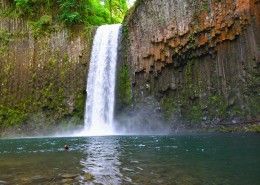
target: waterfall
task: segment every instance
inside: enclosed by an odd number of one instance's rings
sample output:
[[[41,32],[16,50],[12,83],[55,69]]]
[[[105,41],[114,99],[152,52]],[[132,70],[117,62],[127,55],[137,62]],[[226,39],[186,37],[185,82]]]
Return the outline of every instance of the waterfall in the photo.
[[[98,28],[95,35],[92,50],[88,76],[87,83],[87,96],[85,112],[84,124],[85,124],[83,133],[81,134],[88,135],[109,135],[113,134],[113,119],[114,111],[115,91],[116,69],[117,54],[118,46],[118,42],[121,24],[114,25],[105,25]]]

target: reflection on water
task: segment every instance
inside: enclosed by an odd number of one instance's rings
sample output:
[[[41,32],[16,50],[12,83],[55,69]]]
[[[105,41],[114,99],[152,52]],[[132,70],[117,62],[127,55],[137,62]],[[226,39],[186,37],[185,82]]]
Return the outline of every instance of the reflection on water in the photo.
[[[119,162],[120,154],[120,147],[117,139],[113,137],[93,137],[88,140],[88,144],[86,149],[85,152],[87,154],[87,158],[80,161],[80,163],[84,166],[83,171],[84,171],[91,174],[95,176],[95,178],[94,182],[104,184],[111,184],[115,185],[117,184],[121,184],[122,175],[120,172],[120,167],[121,163]]]
[[[43,184],[91,184],[115,185],[119,184],[128,185],[156,185],[160,184],[167,185],[186,185],[190,184],[203,185],[215,185],[219,184],[228,185],[254,185],[259,184],[260,180],[260,147],[259,143],[260,135],[227,135],[221,134],[217,135],[211,134],[206,135],[155,136],[121,136],[99,137],[63,138],[15,139],[0,139],[0,184],[22,184],[26,185]],[[63,147],[66,143],[70,148],[68,151],[64,151]],[[92,178],[86,178],[90,173]]]

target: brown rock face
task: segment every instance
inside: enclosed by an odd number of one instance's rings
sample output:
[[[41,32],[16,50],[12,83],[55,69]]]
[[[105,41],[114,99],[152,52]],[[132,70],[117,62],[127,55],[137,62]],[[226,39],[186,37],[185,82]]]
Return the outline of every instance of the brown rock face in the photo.
[[[92,41],[94,30],[87,33],[81,33],[76,31],[73,34],[66,29],[59,31],[36,37],[32,35],[29,23],[23,19],[17,18],[0,17],[0,82],[0,126],[7,127],[20,124],[29,120],[34,123],[44,122],[44,124],[50,124],[57,123],[65,117],[69,118],[74,116],[78,117],[83,117],[86,83],[86,77],[90,52],[92,45]],[[80,120],[74,120],[75,123],[80,123]]]
[[[245,1],[229,0],[222,1],[214,0],[209,1],[177,0],[143,0],[127,18],[126,26],[128,30],[129,50],[128,62],[132,72],[131,77],[133,85],[133,98],[140,102],[146,96],[155,95],[161,107],[163,114],[174,124],[181,121],[185,123],[199,123],[208,124],[230,122],[234,123],[249,120],[259,120],[260,111],[259,107],[260,103],[260,81],[259,77],[260,53],[260,2],[256,0]]]

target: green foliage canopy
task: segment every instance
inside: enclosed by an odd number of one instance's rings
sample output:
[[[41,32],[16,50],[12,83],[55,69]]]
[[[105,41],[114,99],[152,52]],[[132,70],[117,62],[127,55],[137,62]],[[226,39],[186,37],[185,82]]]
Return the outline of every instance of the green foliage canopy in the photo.
[[[20,16],[25,17],[32,21],[36,22],[41,21],[38,24],[42,25],[43,18],[48,18],[48,20],[52,20],[52,24],[62,23],[68,26],[72,26],[80,24],[91,25],[113,24],[122,22],[125,15],[128,9],[127,4],[127,0],[58,0],[54,1],[48,0],[12,0],[10,2],[12,13],[18,14]],[[50,23],[50,21],[47,22]]]

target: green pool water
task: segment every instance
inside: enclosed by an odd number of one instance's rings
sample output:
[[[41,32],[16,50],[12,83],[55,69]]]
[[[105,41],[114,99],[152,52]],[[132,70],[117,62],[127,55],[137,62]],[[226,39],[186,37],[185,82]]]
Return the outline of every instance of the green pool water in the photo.
[[[156,184],[183,185],[256,185],[260,184],[260,135],[254,134],[206,134],[202,135],[182,135],[160,136],[117,136],[95,137],[40,138],[6,139],[0,139],[0,184],[108,184],[125,184],[156,185]],[[63,147],[66,143],[70,148],[68,151],[64,151]]]

